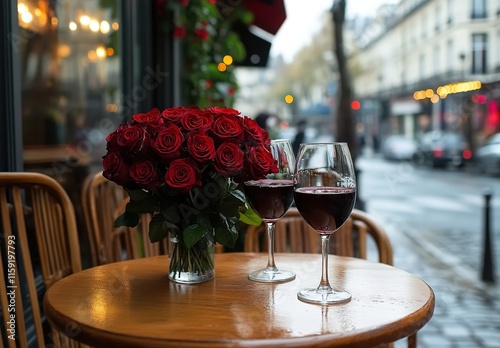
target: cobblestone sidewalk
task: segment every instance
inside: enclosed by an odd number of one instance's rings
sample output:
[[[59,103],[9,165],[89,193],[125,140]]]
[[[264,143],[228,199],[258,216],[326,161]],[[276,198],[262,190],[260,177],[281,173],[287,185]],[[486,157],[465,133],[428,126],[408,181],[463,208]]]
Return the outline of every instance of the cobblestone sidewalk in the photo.
[[[394,265],[415,275],[428,283],[435,292],[436,304],[434,315],[431,321],[418,333],[418,347],[422,348],[461,347],[473,348],[478,347],[500,347],[500,286],[496,285],[482,282],[478,274],[445,250],[437,248],[433,245],[427,244],[424,238],[418,238],[418,231],[414,231],[407,227],[384,220],[383,223],[390,237],[394,251]],[[405,347],[407,343],[403,340],[396,343],[395,348]]]

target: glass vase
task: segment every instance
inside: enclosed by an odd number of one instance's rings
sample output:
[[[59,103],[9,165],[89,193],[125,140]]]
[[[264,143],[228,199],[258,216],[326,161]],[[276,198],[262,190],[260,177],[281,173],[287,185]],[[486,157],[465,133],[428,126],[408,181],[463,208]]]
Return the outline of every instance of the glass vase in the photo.
[[[170,260],[169,269],[169,279],[175,282],[185,284],[193,284],[205,282],[213,279],[215,275],[214,264],[214,243],[207,239],[203,238],[190,248],[187,248],[177,234],[170,234],[169,239],[169,256]]]

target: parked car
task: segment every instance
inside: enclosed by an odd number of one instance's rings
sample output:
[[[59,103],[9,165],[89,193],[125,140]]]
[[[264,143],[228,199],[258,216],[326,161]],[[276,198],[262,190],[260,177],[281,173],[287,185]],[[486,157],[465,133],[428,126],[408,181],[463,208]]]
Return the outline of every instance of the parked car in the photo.
[[[472,153],[468,144],[464,136],[458,133],[443,131],[431,131],[423,135],[418,144],[418,149],[415,158],[416,162],[432,166],[433,167],[444,167],[451,165],[454,167],[462,167],[472,157]]]
[[[479,170],[484,173],[499,174],[500,172],[500,133],[497,133],[489,138],[476,152],[476,158]]]
[[[417,145],[416,141],[407,137],[403,135],[392,135],[387,137],[383,143],[381,149],[383,157],[388,160],[412,160],[416,153],[417,149]]]

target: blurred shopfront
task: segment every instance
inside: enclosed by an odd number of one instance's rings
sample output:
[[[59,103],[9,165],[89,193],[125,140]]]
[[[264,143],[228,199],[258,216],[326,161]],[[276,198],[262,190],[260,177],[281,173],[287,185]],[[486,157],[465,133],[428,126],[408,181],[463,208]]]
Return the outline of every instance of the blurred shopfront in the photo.
[[[3,42],[2,65],[6,76],[0,82],[2,90],[8,92],[0,95],[3,117],[1,130],[2,146],[1,171],[33,171],[47,174],[61,183],[68,193],[75,207],[85,261],[87,243],[81,203],[81,193],[82,185],[88,175],[101,170],[102,157],[105,153],[105,138],[126,118],[135,113],[150,109],[153,104],[161,107],[170,102],[168,82],[165,71],[165,60],[167,50],[162,48],[155,51],[155,26],[151,1],[89,0],[9,0],[2,2],[4,23],[2,36],[9,39]],[[167,40],[163,40],[164,46],[172,45]]]
[[[157,32],[152,1],[90,0],[5,0],[0,2],[0,36],[5,39],[0,42],[0,171],[33,171],[48,174],[61,183],[74,203],[80,235],[84,266],[88,266],[88,248],[81,204],[81,187],[87,175],[100,171],[106,136],[132,114],[151,109],[153,105],[161,108],[174,104],[174,83],[178,70],[173,68],[173,43],[169,36]],[[43,289],[36,255],[32,255],[37,287],[42,295]]]
[[[101,162],[105,149],[105,137],[125,119],[134,113],[149,109],[154,105],[162,108],[172,103],[173,93],[172,78],[175,74],[172,68],[167,69],[165,65],[170,64],[172,42],[156,33],[152,1],[88,0],[9,0],[2,3],[3,36],[2,65],[5,76],[0,83],[3,92],[0,96],[4,118],[1,133],[3,154],[0,165],[2,171],[38,171],[51,175],[65,187],[78,208],[81,185],[86,175],[101,169]],[[155,44],[161,40],[161,46]]]

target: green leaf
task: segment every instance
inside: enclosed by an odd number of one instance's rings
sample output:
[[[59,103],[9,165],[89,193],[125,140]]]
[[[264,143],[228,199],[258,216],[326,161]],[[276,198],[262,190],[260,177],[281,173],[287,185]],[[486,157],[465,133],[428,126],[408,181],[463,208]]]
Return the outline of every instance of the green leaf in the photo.
[[[245,194],[240,190],[235,190],[237,189],[230,191],[230,195],[235,198],[237,198],[235,199],[241,203],[241,205],[245,204],[246,200]]]
[[[203,237],[207,229],[203,227],[198,224],[193,224],[195,225],[190,225],[183,229],[183,239],[185,244],[187,248],[190,248]]]
[[[238,216],[239,214],[239,210],[240,206],[231,202],[224,202],[217,205],[217,212],[227,217],[232,216]]]
[[[122,214],[115,220],[114,225],[115,229],[116,228],[121,226],[134,227],[138,225],[140,216],[137,212],[132,212],[126,209],[124,213]]]
[[[240,221],[241,221],[249,225],[257,226],[261,224],[262,223],[262,219],[249,207],[244,211],[246,212],[240,212]]]
[[[130,211],[130,212],[141,213],[149,213],[155,211],[157,201],[152,198],[142,200],[138,201],[130,201],[127,205],[126,209]]]
[[[205,229],[208,232],[212,230],[212,224],[209,217],[206,213],[202,212],[201,212],[197,219],[197,221],[198,225]]]
[[[156,214],[150,222],[149,227],[149,238],[152,243],[157,242],[163,239],[168,237],[168,233],[172,230],[172,226],[176,226],[171,224],[164,220],[161,214]]]
[[[227,220],[223,219],[222,223],[216,226],[215,227],[215,240],[219,243],[225,246],[229,247],[233,247],[238,237],[238,232],[234,225],[228,226]]]
[[[160,210],[164,220],[168,221],[174,224],[178,224],[179,223],[181,219],[177,206],[174,204],[162,204]]]
[[[149,192],[142,190],[128,190],[127,193],[129,194],[131,201],[139,201],[144,200],[150,197],[150,196]]]

